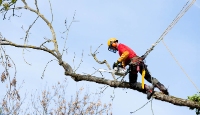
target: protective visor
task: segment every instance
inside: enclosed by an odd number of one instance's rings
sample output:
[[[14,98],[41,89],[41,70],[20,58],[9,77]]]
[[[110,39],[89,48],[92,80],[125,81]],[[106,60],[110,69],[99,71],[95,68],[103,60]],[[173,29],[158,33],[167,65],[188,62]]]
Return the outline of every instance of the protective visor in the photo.
[[[112,42],[114,41],[110,41],[110,47],[109,45],[108,50],[114,53],[116,53],[117,52],[117,48],[113,47],[112,44],[112,43],[117,42],[119,41],[117,39],[116,41]]]
[[[117,49],[111,46],[110,47],[109,45],[108,50],[114,53],[118,52],[117,51]]]
[[[108,46],[108,51],[110,51],[114,53],[118,52],[117,51],[117,50],[114,46],[113,48],[111,43],[109,47]]]

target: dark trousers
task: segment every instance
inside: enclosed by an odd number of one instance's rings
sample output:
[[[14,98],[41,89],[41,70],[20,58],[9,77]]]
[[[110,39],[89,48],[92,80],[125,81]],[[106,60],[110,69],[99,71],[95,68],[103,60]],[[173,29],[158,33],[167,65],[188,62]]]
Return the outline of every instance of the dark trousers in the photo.
[[[138,75],[137,66],[134,66],[130,65],[129,79],[129,83],[131,87],[131,88],[139,90],[141,92],[146,93],[146,90],[144,89],[142,89],[142,85],[139,81],[138,83],[137,80]],[[159,81],[155,78],[152,77],[149,72],[147,68],[147,64],[146,66],[142,61],[139,65],[140,69],[139,73],[142,75],[142,70],[145,69],[146,73],[145,72],[145,77],[144,77],[148,82],[153,84],[154,85],[158,83]]]

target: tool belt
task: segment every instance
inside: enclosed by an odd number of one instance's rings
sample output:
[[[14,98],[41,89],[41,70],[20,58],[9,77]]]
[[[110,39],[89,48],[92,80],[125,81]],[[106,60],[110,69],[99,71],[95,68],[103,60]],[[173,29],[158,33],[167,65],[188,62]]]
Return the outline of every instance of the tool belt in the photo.
[[[138,56],[134,56],[136,57],[131,58],[131,60],[129,64],[135,66],[139,65],[142,61],[143,63],[143,58]]]

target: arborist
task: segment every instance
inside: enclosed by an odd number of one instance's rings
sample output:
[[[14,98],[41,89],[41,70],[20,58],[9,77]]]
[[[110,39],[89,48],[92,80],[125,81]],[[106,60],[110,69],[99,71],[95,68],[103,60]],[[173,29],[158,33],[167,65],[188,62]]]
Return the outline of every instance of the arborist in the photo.
[[[149,72],[147,68],[147,65],[143,62],[144,58],[141,56],[142,57],[137,56],[135,52],[132,49],[125,45],[121,43],[118,43],[118,40],[115,38],[110,38],[107,43],[108,45],[108,50],[115,53],[118,51],[120,56],[118,60],[115,63],[114,61],[113,68],[115,65],[115,67],[119,64],[120,64],[125,68],[128,64],[129,66],[129,83],[131,87],[131,88],[135,89],[139,89],[139,91],[147,94],[147,99],[150,99],[153,94],[154,90],[154,87],[156,87],[162,92],[167,95],[169,95],[168,91],[163,84],[160,83],[157,79],[152,77]],[[142,84],[139,82],[137,82],[137,77],[138,77],[137,73],[139,72],[142,75],[143,70],[145,70],[145,74],[144,77],[148,82],[152,83],[152,86],[151,86],[144,84],[144,88],[142,88]]]

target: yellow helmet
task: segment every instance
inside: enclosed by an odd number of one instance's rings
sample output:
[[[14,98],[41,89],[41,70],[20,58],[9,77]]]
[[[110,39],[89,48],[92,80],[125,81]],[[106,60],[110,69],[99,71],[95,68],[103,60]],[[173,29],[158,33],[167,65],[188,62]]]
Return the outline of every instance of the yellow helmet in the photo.
[[[110,38],[107,43],[109,48],[112,44],[112,43],[117,41],[117,42],[119,41],[115,38]]]
[[[115,38],[110,38],[107,43],[108,45],[108,50],[114,53],[116,53],[117,49],[116,47],[117,45],[113,47],[114,44],[112,44],[119,41]]]

